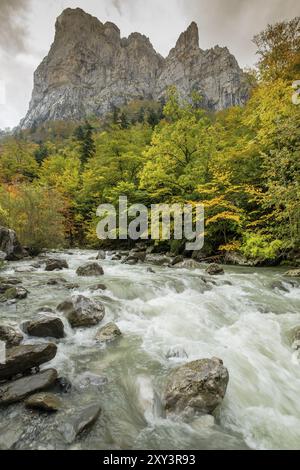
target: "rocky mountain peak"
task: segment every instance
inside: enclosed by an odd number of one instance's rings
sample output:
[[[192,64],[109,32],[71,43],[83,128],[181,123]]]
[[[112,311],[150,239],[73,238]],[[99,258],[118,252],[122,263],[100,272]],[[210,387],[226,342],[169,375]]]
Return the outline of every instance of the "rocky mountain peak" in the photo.
[[[176,50],[181,52],[184,51],[199,49],[199,33],[197,24],[193,21],[189,26],[186,31],[181,34],[176,44],[175,49]]]
[[[168,88],[173,85],[177,87],[179,94],[185,99],[189,97],[192,90],[197,90],[203,97],[203,105],[210,110],[220,110],[233,105],[241,105],[246,101],[249,91],[244,75],[236,60],[226,48],[216,48],[204,51],[199,48],[199,35],[197,23],[192,22],[185,32],[181,34],[174,48],[166,59],[156,52],[148,37],[136,32],[127,37],[121,39],[119,27],[110,22],[104,23],[79,8],[74,9],[68,8],[57,18],[55,38],[48,55],[36,70],[34,77],[34,87],[28,113],[20,123],[21,129],[38,125],[47,120],[81,120],[88,115],[103,116],[115,107],[120,107],[134,100],[159,100],[165,96]]]

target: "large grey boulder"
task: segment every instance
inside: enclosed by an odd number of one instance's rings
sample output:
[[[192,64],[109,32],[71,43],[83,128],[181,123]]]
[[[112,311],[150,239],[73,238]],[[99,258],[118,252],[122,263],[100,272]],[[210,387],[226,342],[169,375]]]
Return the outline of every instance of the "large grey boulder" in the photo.
[[[6,253],[6,260],[18,260],[23,258],[25,254],[23,249],[20,243],[17,238],[15,231],[4,227],[0,226],[0,251]]]
[[[42,315],[38,318],[25,322],[22,326],[23,329],[29,336],[45,338],[50,337],[58,339],[64,338],[65,335],[64,330],[64,325],[61,319],[57,317],[43,316]]]
[[[26,345],[20,345],[7,350],[6,355],[6,361],[4,364],[0,364],[0,380],[9,378],[18,374],[26,372],[35,367],[37,367],[51,360],[55,357],[57,350],[57,346],[52,343],[42,343],[44,344]]]
[[[0,406],[7,405],[21,401],[29,395],[48,388],[53,385],[57,377],[57,371],[54,369],[49,369],[40,373],[21,378],[17,380],[11,382],[7,382],[0,386]]]
[[[87,263],[82,266],[79,267],[76,272],[78,276],[86,277],[93,276],[102,276],[104,273],[104,271],[102,267],[97,263]]]
[[[112,323],[109,323],[106,325],[98,331],[95,337],[96,340],[100,342],[108,343],[114,341],[119,338],[122,334],[120,330],[116,324]]]
[[[89,429],[94,425],[101,413],[101,406],[96,403],[83,407],[79,408],[70,418],[66,418],[64,423],[61,427],[61,431],[65,438],[68,443],[72,443],[82,432]]]
[[[6,343],[6,348],[17,346],[22,342],[23,338],[23,336],[21,332],[15,327],[11,325],[7,324],[1,324],[0,327],[0,341],[2,341]]]
[[[174,370],[171,374],[167,383],[165,394],[165,405],[167,413],[176,413],[189,412],[212,413],[223,401],[226,391],[229,379],[228,371],[224,366],[222,360],[215,358],[210,359],[201,359],[184,365]]]
[[[57,310],[63,313],[73,328],[78,327],[88,327],[96,325],[101,322],[105,315],[105,307],[101,302],[92,300],[82,295],[77,295],[79,296],[74,296],[58,305]]]
[[[69,269],[68,263],[63,259],[50,259],[46,261],[46,263],[45,270],[51,272],[57,270]]]
[[[57,396],[51,393],[40,392],[35,394],[31,396],[25,400],[25,406],[28,408],[37,410],[44,411],[52,412],[57,411],[62,407],[62,403],[61,399]]]

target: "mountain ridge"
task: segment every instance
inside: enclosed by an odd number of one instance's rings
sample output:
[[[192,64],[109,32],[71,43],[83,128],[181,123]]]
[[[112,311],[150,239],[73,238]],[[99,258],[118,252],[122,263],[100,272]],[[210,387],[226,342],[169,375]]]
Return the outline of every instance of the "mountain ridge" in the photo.
[[[186,99],[194,89],[203,96],[203,107],[213,111],[217,111],[235,105],[243,105],[248,98],[249,90],[245,75],[228,49],[217,46],[206,51],[199,48],[199,33],[197,24],[193,22],[180,36],[166,58],[157,53],[148,37],[138,32],[131,33],[127,38],[122,38],[119,27],[111,22],[103,23],[98,19],[79,8],[75,9],[68,8],[57,18],[54,41],[47,56],[43,60],[34,74],[34,86],[28,112],[20,124],[20,128],[29,128],[49,120],[80,120],[89,115],[103,116],[115,107],[120,107],[138,99],[149,99],[158,101],[164,97],[168,88],[172,85],[176,86],[180,95]]]

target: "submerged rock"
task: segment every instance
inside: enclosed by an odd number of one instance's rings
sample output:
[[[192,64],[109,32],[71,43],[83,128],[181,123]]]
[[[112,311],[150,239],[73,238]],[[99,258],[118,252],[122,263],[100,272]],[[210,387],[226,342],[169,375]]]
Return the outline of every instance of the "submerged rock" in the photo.
[[[55,381],[57,377],[57,371],[54,369],[49,369],[37,374],[25,377],[19,379],[11,382],[8,382],[0,386],[0,406],[6,405],[17,402],[22,400],[31,394],[47,388],[51,386]]]
[[[79,267],[76,272],[78,276],[84,276],[88,277],[89,276],[100,276],[104,275],[104,271],[102,267],[97,263],[87,263],[84,265]]]
[[[122,334],[120,330],[116,324],[112,323],[109,323],[106,325],[98,331],[95,337],[96,340],[102,342],[111,342],[115,340],[121,336]]]
[[[51,393],[38,393],[31,396],[25,400],[25,404],[27,408],[40,410],[43,411],[50,411],[48,412],[58,411],[62,406],[62,402],[60,398],[55,395]]]
[[[55,386],[58,390],[58,391],[63,393],[65,394],[70,393],[72,388],[72,384],[68,378],[64,377],[58,377],[56,381],[55,382]]]
[[[24,323],[22,327],[25,332],[30,336],[46,338],[47,337],[52,337],[58,339],[64,338],[65,334],[64,331],[64,327],[63,323],[61,319],[57,317],[41,316],[41,317]]]
[[[46,263],[45,270],[48,271],[53,272],[51,271],[67,269],[69,268],[67,261],[66,263],[66,260],[58,259],[50,259],[46,261]]]
[[[82,408],[78,409],[77,413],[72,416],[69,420],[62,425],[61,430],[65,438],[68,443],[72,443],[76,438],[79,435],[84,431],[91,428],[92,426],[97,420],[101,412],[101,408],[99,404],[90,404],[89,406]]]
[[[300,277],[300,269],[294,269],[296,270],[291,270],[286,272],[285,275],[285,276],[290,277]]]
[[[6,348],[17,346],[22,342],[23,338],[23,336],[21,332],[16,328],[10,325],[7,325],[4,324],[0,325],[0,341],[2,341],[6,343]]]
[[[26,345],[17,346],[7,350],[5,364],[0,364],[0,379],[7,379],[21,373],[27,372],[31,369],[49,361],[55,357],[57,350],[57,346],[52,343],[42,343],[44,344]]]
[[[103,291],[107,290],[107,287],[103,284],[97,284],[95,285],[91,286],[90,285],[89,290],[93,292],[95,291],[99,291],[97,290]]]
[[[167,413],[178,413],[190,411],[204,413],[211,413],[215,410],[217,406],[221,404],[225,395],[229,379],[229,375],[227,370],[223,365],[223,361],[215,357],[211,359],[202,359],[184,365],[174,370],[168,381],[165,394],[165,405]]]
[[[101,322],[105,315],[105,307],[101,302],[92,300],[80,295],[71,298],[61,303],[57,308],[57,310],[63,313],[66,317],[73,328],[78,327],[87,327],[96,325]]]
[[[223,275],[224,273],[224,269],[220,265],[213,263],[208,266],[206,270],[206,273],[213,276],[214,275]]]

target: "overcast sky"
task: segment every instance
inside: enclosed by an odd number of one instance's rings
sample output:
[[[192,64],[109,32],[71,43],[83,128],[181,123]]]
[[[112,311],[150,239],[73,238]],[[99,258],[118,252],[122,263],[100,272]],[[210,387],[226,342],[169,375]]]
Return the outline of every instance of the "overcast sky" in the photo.
[[[242,67],[251,66],[256,62],[255,47],[252,43],[252,37],[270,23],[300,15],[300,0],[295,0],[0,0],[0,128],[16,126],[27,111],[33,84],[33,72],[48,51],[54,37],[55,18],[67,7],[79,7],[99,18],[102,22],[113,21],[118,25],[124,37],[135,31],[141,32],[149,37],[157,51],[166,56],[175,43],[179,35],[193,20],[199,24],[200,48],[206,49],[215,45],[227,46],[236,57]],[[5,84],[5,98],[3,90]]]

